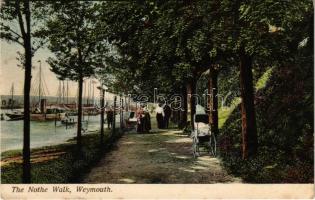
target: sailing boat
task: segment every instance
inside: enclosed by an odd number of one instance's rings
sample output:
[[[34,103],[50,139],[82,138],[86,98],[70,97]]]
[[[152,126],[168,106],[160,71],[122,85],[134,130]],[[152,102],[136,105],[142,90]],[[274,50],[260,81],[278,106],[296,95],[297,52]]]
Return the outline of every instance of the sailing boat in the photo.
[[[34,79],[38,81],[38,87],[34,88],[36,93],[38,92],[38,101],[37,105],[32,111],[30,115],[30,120],[33,121],[44,121],[61,120],[65,118],[66,114],[65,109],[62,108],[58,106],[53,106],[47,107],[47,99],[41,97],[45,96],[45,89],[48,91],[44,77],[42,74],[41,61],[38,61],[40,64],[39,68],[38,79]],[[33,84],[36,86],[37,84]]]
[[[11,121],[22,120],[24,119],[24,115],[23,112],[15,111],[11,112],[13,113],[5,113],[8,118],[9,116],[9,120]]]
[[[65,109],[67,111],[67,115],[69,116],[73,116],[77,115],[76,109],[76,105],[73,103],[69,103],[69,83],[67,79],[66,82],[66,86],[64,80],[59,80],[59,86],[57,92],[57,105],[61,108]]]
[[[9,102],[9,106],[11,107],[11,112],[9,113],[5,113],[8,118],[9,116],[9,118],[11,121],[16,120],[21,120],[25,117],[24,116],[23,112],[17,111],[18,110],[13,110],[14,106],[14,83],[12,83],[11,90],[10,89],[11,97],[11,98]]]
[[[19,108],[19,106],[15,99],[14,98],[14,83],[12,83],[9,94],[11,94],[7,96],[9,96],[8,102],[4,97],[1,101],[1,109],[10,109],[12,110],[14,108]]]
[[[85,89],[87,88],[88,91],[86,105],[84,106],[83,104],[83,114],[86,115],[91,116],[95,116],[101,113],[96,109],[95,105],[94,92],[94,85],[96,82],[96,81],[89,79],[89,84]],[[92,99],[89,98],[92,97]]]
[[[47,107],[47,100],[43,98],[42,100],[42,96],[45,96],[45,87],[48,92],[48,90],[45,81],[45,80],[42,74],[41,61],[38,62],[40,63],[38,76],[35,78],[34,83],[33,85],[36,87],[32,88],[33,92],[38,93],[38,102],[32,109],[30,116],[30,120],[33,121],[42,121],[57,120],[61,120],[65,118],[66,114],[65,109],[61,108],[58,106],[53,106]],[[19,120],[24,118],[24,114],[22,112],[20,113],[9,113],[5,114],[11,119],[9,120]],[[37,82],[38,80],[38,85],[36,84]]]

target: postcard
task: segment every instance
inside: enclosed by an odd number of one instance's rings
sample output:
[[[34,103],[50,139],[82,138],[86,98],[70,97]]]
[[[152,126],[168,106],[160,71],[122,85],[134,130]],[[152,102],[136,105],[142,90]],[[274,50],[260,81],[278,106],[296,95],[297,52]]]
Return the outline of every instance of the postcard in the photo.
[[[0,25],[1,37],[1,123],[1,199],[301,199],[314,199],[314,15],[313,2],[308,0],[292,1],[185,0],[156,1],[150,0],[134,1],[50,1],[2,0],[1,5]]]

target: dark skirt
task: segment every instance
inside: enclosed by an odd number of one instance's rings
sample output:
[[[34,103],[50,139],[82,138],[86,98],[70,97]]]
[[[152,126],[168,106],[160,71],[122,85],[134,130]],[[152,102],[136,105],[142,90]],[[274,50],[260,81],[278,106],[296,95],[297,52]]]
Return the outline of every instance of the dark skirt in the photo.
[[[166,117],[165,115],[164,120],[164,128],[168,128],[169,124],[169,117]]]
[[[140,123],[137,124],[137,131],[138,133],[142,133],[144,130],[144,121],[145,121],[144,117],[141,117],[140,119]]]
[[[157,114],[156,116],[158,128],[161,129],[163,128],[163,115],[158,113]]]
[[[149,113],[146,113],[144,119],[145,117],[144,124],[144,130],[145,132],[149,132],[151,129],[151,124],[150,117]]]

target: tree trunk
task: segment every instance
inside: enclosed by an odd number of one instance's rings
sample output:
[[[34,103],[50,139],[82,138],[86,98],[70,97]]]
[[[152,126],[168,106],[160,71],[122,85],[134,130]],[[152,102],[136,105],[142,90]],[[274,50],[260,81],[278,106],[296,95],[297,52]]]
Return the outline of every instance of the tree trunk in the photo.
[[[191,88],[192,90],[191,85],[191,84],[189,81],[186,86],[187,106],[187,119],[189,118],[190,121],[189,122],[191,125],[191,102],[192,98],[191,97],[192,93]]]
[[[186,87],[183,87],[182,90],[183,100],[182,104],[183,108],[181,108],[180,115],[180,128],[182,128],[186,127],[187,123],[187,113],[188,115],[187,109],[188,111],[187,102],[187,92]]]
[[[212,103],[212,85],[210,84],[212,84],[210,72],[209,70],[208,84],[207,89],[207,104],[206,111],[208,115],[209,119],[209,125],[213,124],[212,123],[212,118],[211,111],[213,106]]]
[[[241,96],[242,100],[241,105],[242,127],[242,156],[244,160],[255,155],[257,152],[258,143],[256,125],[255,113],[254,96],[253,82],[252,67],[252,60],[250,56],[246,54],[244,47],[240,48],[240,80]]]
[[[194,116],[196,112],[196,95],[195,97],[196,93],[196,83],[195,79],[192,79],[190,85],[189,83],[190,88],[191,89],[189,89],[191,93],[190,98],[190,120],[192,129],[193,131],[195,127],[194,126]]]
[[[314,14],[312,11],[312,13],[309,19],[310,19],[308,33],[309,31],[309,42],[307,44],[310,50],[309,52],[314,52]]]
[[[23,145],[23,175],[22,179],[23,183],[30,183],[31,181],[31,175],[30,152],[30,95],[31,81],[32,59],[31,43],[30,26],[30,8],[29,1],[25,1],[24,3],[25,9],[25,15],[27,31],[25,34],[24,38],[25,58],[25,66],[24,89],[24,112],[23,133],[24,133],[23,138],[24,136]],[[20,10],[17,12],[21,12]]]
[[[115,128],[116,130],[116,114],[117,100],[117,96],[114,96],[114,102],[113,115],[112,130],[112,136],[116,135],[115,134],[115,130],[116,132]]]
[[[82,121],[82,100],[83,84],[83,79],[82,75],[80,75],[78,85],[79,89],[78,100],[78,116],[77,133],[77,145],[80,150],[81,147],[81,137]]]
[[[175,110],[176,118],[177,122],[176,120],[177,126],[178,128],[182,128],[180,126],[180,120],[181,122],[180,117],[180,111],[181,113],[180,109],[176,111]]]
[[[104,141],[104,114],[105,98],[105,90],[101,89],[100,88],[101,92],[101,103],[100,101],[101,110],[100,129],[101,132],[100,143],[102,145]]]
[[[123,100],[121,94],[120,97],[119,110],[120,124],[120,130],[124,129],[123,128],[123,109],[122,111],[123,104]]]
[[[219,70],[215,69],[215,66],[211,66],[210,69],[210,74],[209,72],[210,77],[208,89],[208,91],[210,99],[210,106],[211,104],[209,115],[210,119],[211,131],[215,134],[213,135],[217,136],[219,131],[218,126],[218,86],[217,82],[218,76],[218,71]]]

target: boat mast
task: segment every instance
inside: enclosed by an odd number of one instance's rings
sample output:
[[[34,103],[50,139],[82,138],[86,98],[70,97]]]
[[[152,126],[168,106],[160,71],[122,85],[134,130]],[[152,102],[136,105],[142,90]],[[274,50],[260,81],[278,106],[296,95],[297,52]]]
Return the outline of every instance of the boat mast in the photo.
[[[41,69],[41,60],[38,61],[40,65],[39,66],[39,104],[40,106],[41,94],[41,85],[42,81],[41,78],[42,74]]]
[[[94,92],[94,86],[95,82],[93,80],[92,82],[92,86],[93,84],[92,89],[92,97],[93,107],[95,105]]]
[[[62,82],[62,102],[64,105],[65,101],[65,90],[64,79]]]
[[[69,93],[69,88],[68,79],[66,83],[67,84],[66,93],[66,101],[68,105],[69,101],[68,103]]]
[[[87,83],[87,107],[89,105],[90,91],[90,81],[88,78]]]
[[[61,103],[61,80],[59,80],[58,92],[57,93],[58,97],[57,104],[60,105]]]
[[[78,97],[79,91],[79,87],[77,87],[77,90],[75,98],[76,108],[77,111],[78,109]]]
[[[11,90],[11,110],[13,109],[14,101],[14,97],[13,99],[14,93],[14,83],[12,83]]]
[[[91,88],[92,82],[91,84],[91,80],[90,78],[89,89],[89,103],[90,105],[91,92],[92,91]]]

